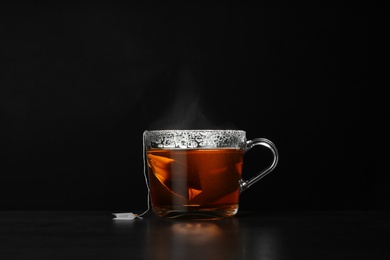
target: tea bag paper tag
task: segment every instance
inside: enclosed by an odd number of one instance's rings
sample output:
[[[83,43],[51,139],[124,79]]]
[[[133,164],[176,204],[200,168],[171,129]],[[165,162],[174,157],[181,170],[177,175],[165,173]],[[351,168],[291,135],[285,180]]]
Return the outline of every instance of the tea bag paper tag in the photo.
[[[141,217],[137,214],[135,214],[131,212],[126,212],[124,213],[111,213],[115,216],[114,220],[133,220],[137,218],[140,219],[142,219],[142,217]]]

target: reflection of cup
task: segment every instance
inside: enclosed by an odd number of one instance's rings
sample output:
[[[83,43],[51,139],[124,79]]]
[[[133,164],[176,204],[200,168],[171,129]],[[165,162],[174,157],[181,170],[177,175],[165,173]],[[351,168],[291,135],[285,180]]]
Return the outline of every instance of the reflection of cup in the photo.
[[[148,244],[146,253],[147,259],[168,259],[172,260],[179,259],[211,259],[215,260],[224,259],[243,259],[243,254],[242,245],[239,230],[239,224],[237,218],[231,218],[218,221],[208,221],[184,220],[172,222],[162,219],[155,219],[150,222],[148,237],[147,242]]]
[[[244,190],[273,170],[278,160],[278,153],[274,144],[267,139],[259,138],[247,141],[245,132],[240,130],[157,130],[144,132],[144,139],[146,164],[148,169],[152,208],[156,215],[175,218],[182,217],[210,219],[234,216],[238,209],[240,192]],[[262,145],[273,151],[274,159],[271,165],[248,181],[241,180],[244,153],[256,145]]]

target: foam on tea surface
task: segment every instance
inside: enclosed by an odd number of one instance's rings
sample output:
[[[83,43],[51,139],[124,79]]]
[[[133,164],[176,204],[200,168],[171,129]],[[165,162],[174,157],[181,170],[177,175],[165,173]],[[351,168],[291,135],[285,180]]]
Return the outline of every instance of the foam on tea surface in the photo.
[[[157,130],[153,131],[147,131],[147,139],[146,146],[149,148],[181,148],[185,149],[192,148],[206,148],[233,147],[240,148],[244,147],[246,141],[245,138],[245,132],[240,130]]]

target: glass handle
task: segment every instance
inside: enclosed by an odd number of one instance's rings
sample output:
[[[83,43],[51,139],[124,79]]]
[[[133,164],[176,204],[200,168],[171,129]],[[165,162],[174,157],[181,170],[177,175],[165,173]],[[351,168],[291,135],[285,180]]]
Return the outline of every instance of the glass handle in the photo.
[[[261,171],[249,180],[245,181],[241,179],[240,182],[240,190],[241,192],[247,189],[256,182],[263,178],[264,177],[272,171],[273,171],[277,164],[279,159],[279,156],[278,151],[276,147],[270,140],[263,138],[255,138],[255,139],[247,141],[247,147],[244,152],[247,152],[252,148],[255,146],[260,145],[268,148],[272,151],[273,155],[273,162],[265,169]]]

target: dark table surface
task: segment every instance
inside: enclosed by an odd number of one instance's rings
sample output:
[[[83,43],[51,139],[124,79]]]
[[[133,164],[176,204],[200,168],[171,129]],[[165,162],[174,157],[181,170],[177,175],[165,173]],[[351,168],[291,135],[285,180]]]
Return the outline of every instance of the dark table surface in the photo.
[[[79,211],[66,212],[58,211],[2,211],[0,215],[0,259],[166,259],[272,259],[390,259],[390,212],[356,211],[309,211],[285,212],[281,211],[263,212],[241,212],[234,218],[215,221],[173,220],[157,218],[149,212],[143,220],[113,220],[110,212],[101,211],[97,212]]]

